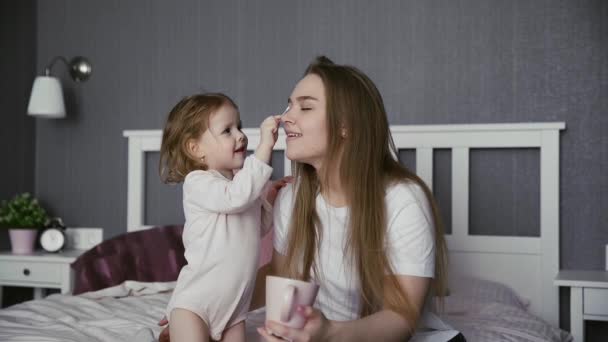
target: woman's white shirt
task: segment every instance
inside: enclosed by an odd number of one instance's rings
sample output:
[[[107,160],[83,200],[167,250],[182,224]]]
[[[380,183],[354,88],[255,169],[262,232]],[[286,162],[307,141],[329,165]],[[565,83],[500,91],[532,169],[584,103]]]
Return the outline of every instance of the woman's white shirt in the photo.
[[[423,189],[417,184],[400,182],[388,187],[385,197],[388,223],[385,246],[395,275],[409,275],[434,278],[435,253],[434,232],[432,221],[432,212]],[[322,234],[318,251],[317,261],[320,274],[311,273],[314,281],[320,284],[320,289],[314,306],[323,312],[328,319],[342,321],[358,319],[360,310],[360,288],[356,270],[345,253],[349,214],[348,207],[333,207],[324,200],[322,195],[318,194],[316,198],[316,210],[319,216]],[[289,225],[295,199],[294,194],[295,188],[294,184],[288,184],[278,195],[274,209],[274,248],[279,253],[285,255],[287,250]],[[430,317],[426,308],[420,323],[432,321],[437,317]],[[440,325],[450,328],[439,321]]]

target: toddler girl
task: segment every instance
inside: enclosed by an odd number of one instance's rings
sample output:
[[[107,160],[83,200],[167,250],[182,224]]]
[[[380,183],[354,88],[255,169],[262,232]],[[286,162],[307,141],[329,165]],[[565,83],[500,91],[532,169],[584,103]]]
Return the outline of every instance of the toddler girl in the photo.
[[[241,130],[241,123],[237,106],[230,98],[222,94],[203,94],[184,98],[171,110],[163,132],[160,160],[161,176],[166,183],[183,183],[183,205],[185,217],[183,240],[187,264],[181,269],[174,292],[166,310],[170,323],[171,341],[208,341],[210,336],[213,340],[245,341],[245,319],[250,303],[257,270],[260,236],[270,228],[271,204],[261,199],[272,172],[269,164],[273,147],[277,139],[280,116],[270,116],[262,122],[260,142],[253,156],[246,157],[247,138]]]

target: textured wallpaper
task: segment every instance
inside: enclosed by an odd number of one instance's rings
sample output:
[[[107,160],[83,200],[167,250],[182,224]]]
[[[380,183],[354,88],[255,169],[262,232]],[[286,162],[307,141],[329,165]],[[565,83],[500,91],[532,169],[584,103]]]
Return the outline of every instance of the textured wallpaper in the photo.
[[[93,62],[94,74],[88,83],[78,84],[65,80],[69,118],[61,121],[36,121],[36,189],[70,225],[102,226],[109,237],[126,231],[126,140],[120,135],[123,129],[160,129],[168,111],[183,95],[209,90],[226,92],[238,102],[245,127],[257,127],[264,116],[282,110],[287,97],[309,61],[317,54],[326,54],[338,62],[353,64],[366,72],[380,88],[392,124],[484,123],[565,121],[568,129],[561,136],[561,267],[599,269],[604,268],[604,244],[608,242],[608,180],[606,176],[608,163],[608,42],[608,3],[601,1],[374,1],[335,1],[177,1],[59,1],[38,3],[38,71],[55,55],[85,55]],[[485,175],[474,182],[471,203],[486,203],[484,210],[471,209],[473,229],[485,233],[537,235],[538,151],[512,151],[479,151],[472,155],[471,173]],[[151,184],[148,220],[169,223],[182,215],[175,207],[179,189],[167,189]],[[449,189],[437,189],[441,208],[449,208]],[[148,182],[156,182],[156,163],[150,155]],[[504,190],[500,197],[488,200],[495,185]],[[439,170],[438,181],[449,187],[450,178]],[[440,151],[436,157],[449,163],[450,151]]]

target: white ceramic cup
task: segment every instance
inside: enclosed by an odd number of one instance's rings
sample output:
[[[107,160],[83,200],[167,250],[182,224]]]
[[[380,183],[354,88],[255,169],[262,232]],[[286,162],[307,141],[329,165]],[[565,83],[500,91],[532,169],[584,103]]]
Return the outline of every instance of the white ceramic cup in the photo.
[[[266,276],[266,319],[274,321],[293,328],[302,328],[306,322],[303,316],[295,313],[298,306],[312,306],[316,298],[319,287],[317,284],[293,279],[273,276]]]

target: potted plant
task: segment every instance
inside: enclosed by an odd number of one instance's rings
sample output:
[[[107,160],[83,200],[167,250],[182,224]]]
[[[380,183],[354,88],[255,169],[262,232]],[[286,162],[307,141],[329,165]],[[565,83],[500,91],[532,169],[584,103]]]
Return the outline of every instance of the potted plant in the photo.
[[[44,228],[48,218],[46,211],[42,208],[37,199],[32,196],[28,193],[17,194],[13,199],[6,201],[2,201],[0,208],[0,227],[8,228],[11,242],[12,252],[16,254],[28,254],[33,252],[38,231]]]

